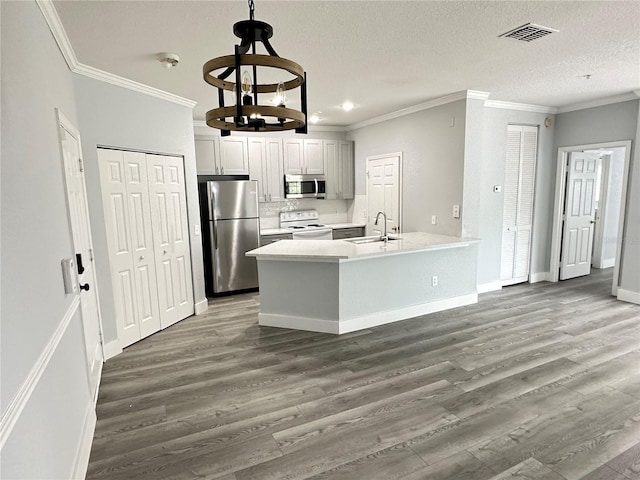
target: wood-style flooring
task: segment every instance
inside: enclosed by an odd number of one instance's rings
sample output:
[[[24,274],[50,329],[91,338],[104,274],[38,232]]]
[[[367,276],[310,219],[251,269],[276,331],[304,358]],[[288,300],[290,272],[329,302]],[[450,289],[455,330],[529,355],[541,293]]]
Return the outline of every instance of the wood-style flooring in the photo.
[[[87,479],[104,479],[335,479],[476,480],[533,479],[640,480],[640,307],[610,297],[612,270],[594,271],[590,276],[558,283],[521,284],[480,296],[478,304],[339,336],[257,326],[259,294],[248,294],[211,300],[207,315],[192,317],[134,345],[105,364],[97,408],[98,417]]]

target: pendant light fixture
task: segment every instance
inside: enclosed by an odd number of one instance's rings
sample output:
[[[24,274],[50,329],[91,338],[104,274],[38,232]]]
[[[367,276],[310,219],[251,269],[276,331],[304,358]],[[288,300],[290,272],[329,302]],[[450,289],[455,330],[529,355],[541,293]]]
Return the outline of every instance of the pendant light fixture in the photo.
[[[207,125],[221,130],[221,136],[227,136],[232,131],[245,131],[268,132],[293,130],[297,133],[307,133],[306,73],[300,65],[290,60],[278,56],[269,41],[273,34],[273,28],[267,23],[254,20],[254,0],[248,0],[250,19],[235,23],[233,30],[235,35],[241,39],[240,44],[235,46],[235,54],[214,58],[203,65],[203,76],[205,81],[217,89],[219,107],[208,111],[205,116]],[[258,79],[258,67],[269,69],[286,78],[276,83],[259,84]],[[286,91],[299,89],[301,110],[286,107],[287,97]],[[224,91],[231,91],[236,105],[225,106]],[[269,55],[256,54],[256,42],[261,42]],[[232,81],[226,81],[233,74]]]

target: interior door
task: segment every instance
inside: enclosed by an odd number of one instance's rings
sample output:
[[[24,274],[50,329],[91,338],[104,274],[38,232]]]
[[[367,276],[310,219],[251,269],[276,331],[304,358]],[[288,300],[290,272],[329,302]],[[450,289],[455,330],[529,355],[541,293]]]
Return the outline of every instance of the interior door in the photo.
[[[590,274],[591,256],[593,245],[594,213],[594,197],[595,199],[598,155],[594,153],[572,152],[569,157],[567,168],[567,176],[565,194],[565,203],[560,274],[560,279],[562,280]]]
[[[101,325],[97,287],[94,267],[93,250],[86,193],[83,164],[81,153],[80,136],[76,129],[59,113],[60,137],[67,197],[67,204],[76,259],[80,299],[80,305],[83,327],[89,382],[93,401],[97,398],[97,392],[104,356],[101,337]]]
[[[182,158],[147,154],[146,159],[152,220],[154,246],[161,326],[165,328],[194,313],[193,295],[186,201],[186,193]]]
[[[381,234],[385,231],[382,223],[374,225],[377,213],[381,211],[385,213],[387,218],[387,234],[400,231],[400,201],[399,197],[400,187],[399,182],[400,158],[397,154],[386,157],[367,159],[367,196],[368,210],[367,235]]]

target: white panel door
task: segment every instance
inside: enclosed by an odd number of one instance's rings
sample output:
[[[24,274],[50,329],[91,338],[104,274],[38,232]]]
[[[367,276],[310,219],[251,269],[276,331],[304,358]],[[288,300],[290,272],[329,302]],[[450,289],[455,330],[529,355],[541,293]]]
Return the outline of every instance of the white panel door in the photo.
[[[182,158],[146,154],[149,183],[149,188],[152,218],[154,246],[161,325],[165,328],[194,313],[189,238],[183,163]]]
[[[562,255],[560,271],[560,279],[563,280],[589,274],[591,265],[591,257],[593,245],[594,210],[594,203],[598,158],[598,154],[579,152],[572,152],[568,162],[562,246]]]
[[[98,149],[98,155],[107,238],[117,328],[120,346],[124,347],[136,342],[142,338],[137,314],[135,278],[132,249],[130,235],[130,225],[124,159],[124,152],[116,150]]]
[[[400,212],[399,191],[400,193],[399,180],[400,158],[396,156],[383,157],[385,158],[368,159],[367,164],[367,193],[368,211],[367,234],[381,234],[385,231],[381,221],[378,225],[374,225],[375,219],[378,212],[382,211],[386,214],[387,220],[387,232],[388,234],[400,231]]]
[[[304,139],[304,156],[305,174],[316,175],[324,175],[325,171],[324,168],[324,164],[323,141],[314,139]]]
[[[122,152],[124,157],[124,164],[129,217],[129,227],[133,268],[135,284],[135,299],[137,323],[140,329],[140,339],[161,330],[158,302],[151,214],[145,153],[136,152]]]
[[[62,150],[67,198],[67,202],[77,269],[81,311],[89,382],[92,399],[96,398],[101,369],[104,357],[102,347],[99,304],[93,258],[93,251],[82,159],[79,133],[60,113],[60,138]]]
[[[245,175],[249,173],[249,168],[247,148],[247,139],[244,137],[226,137],[221,139],[220,144],[220,169],[219,174],[226,175]]]
[[[527,281],[529,277],[535,179],[535,169],[537,153],[537,127],[509,125],[507,132],[507,143],[505,165],[505,172],[503,206],[503,224],[501,270],[501,279],[503,286]]]

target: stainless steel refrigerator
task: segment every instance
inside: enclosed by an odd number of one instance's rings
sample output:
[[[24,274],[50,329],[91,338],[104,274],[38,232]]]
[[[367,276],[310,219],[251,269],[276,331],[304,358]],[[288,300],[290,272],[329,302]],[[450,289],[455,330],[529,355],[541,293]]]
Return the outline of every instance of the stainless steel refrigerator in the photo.
[[[257,190],[257,182],[250,180],[209,181],[200,184],[201,208],[203,216],[203,241],[205,257],[205,281],[208,295],[241,290],[258,288],[257,262],[255,258],[245,256],[246,252],[259,247],[259,220]]]

